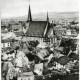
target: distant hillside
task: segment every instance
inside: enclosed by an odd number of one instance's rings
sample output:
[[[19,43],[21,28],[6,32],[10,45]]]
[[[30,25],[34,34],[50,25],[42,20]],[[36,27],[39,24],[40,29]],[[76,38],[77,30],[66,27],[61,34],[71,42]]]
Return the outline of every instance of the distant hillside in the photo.
[[[50,20],[54,20],[63,19],[69,19],[70,17],[70,19],[79,17],[79,13],[77,12],[69,12],[57,13],[50,12],[49,15]],[[37,19],[42,20],[46,20],[46,18],[47,14],[45,13],[40,13],[42,14],[37,14],[33,16],[34,20],[39,20]],[[35,18],[35,16],[36,16],[36,17]]]
[[[63,19],[71,19],[78,18],[79,17],[79,13],[77,12],[49,12],[48,15],[49,13],[49,17],[50,21],[54,20]],[[32,14],[33,21],[34,20],[46,20],[47,13],[40,13],[36,14]],[[25,16],[24,16],[20,17],[22,16],[13,18],[6,19],[2,19],[2,21],[10,21],[10,20],[14,21],[18,20],[16,21],[26,21],[27,19],[27,15]]]

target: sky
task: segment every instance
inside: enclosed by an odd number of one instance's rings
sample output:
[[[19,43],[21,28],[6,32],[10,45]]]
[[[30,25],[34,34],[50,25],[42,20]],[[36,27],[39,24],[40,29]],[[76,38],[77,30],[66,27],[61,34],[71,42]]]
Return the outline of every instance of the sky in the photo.
[[[42,13],[43,12],[48,12],[46,11],[51,12],[70,12],[79,11],[79,1],[77,0],[30,0],[30,2],[31,10],[32,14]],[[24,16],[28,14],[29,0],[1,0],[1,18],[6,18],[15,17]]]

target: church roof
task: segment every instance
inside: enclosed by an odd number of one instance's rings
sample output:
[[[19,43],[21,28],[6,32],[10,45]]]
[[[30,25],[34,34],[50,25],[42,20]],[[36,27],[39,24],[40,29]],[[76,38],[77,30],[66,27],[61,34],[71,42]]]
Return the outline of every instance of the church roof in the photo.
[[[33,36],[39,37],[43,37],[44,35],[44,31],[46,27],[47,23],[47,21],[33,21],[31,22],[30,22],[28,30],[26,34],[28,35],[26,36],[35,37]]]

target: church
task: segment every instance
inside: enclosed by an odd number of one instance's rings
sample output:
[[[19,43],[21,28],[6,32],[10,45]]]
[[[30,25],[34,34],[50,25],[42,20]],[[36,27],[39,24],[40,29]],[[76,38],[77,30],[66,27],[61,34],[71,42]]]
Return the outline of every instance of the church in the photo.
[[[23,27],[23,30],[24,30],[25,34],[26,35],[27,41],[36,41],[36,40],[39,41],[39,43],[42,43],[42,42],[48,42],[49,43],[50,42],[50,39],[48,38],[47,33],[48,33],[50,27],[50,23],[49,22],[48,12],[47,12],[47,18],[46,18],[46,21],[35,21],[32,19],[31,8],[30,8],[30,4],[29,4],[28,17],[26,22],[26,28],[24,29],[24,27]],[[26,30],[26,31],[25,31]]]

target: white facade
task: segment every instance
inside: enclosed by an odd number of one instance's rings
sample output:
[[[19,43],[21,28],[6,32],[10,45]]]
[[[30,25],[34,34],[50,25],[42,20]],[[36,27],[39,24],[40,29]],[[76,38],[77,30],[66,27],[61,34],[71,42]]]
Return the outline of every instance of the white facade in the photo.
[[[9,32],[5,34],[1,34],[3,40],[6,39],[11,38],[15,39],[16,37],[15,33],[13,32]]]
[[[15,56],[17,57],[15,61],[16,65],[16,66],[23,67],[23,65],[27,65],[29,68],[29,60],[28,59],[22,51],[18,51],[17,55]]]
[[[27,37],[27,39],[25,40],[30,41],[37,41],[35,40],[39,41],[39,45],[37,47],[43,48],[47,47],[48,43],[44,42],[43,43],[43,38],[33,37]]]
[[[36,40],[40,42],[43,42],[43,38],[33,37],[27,37],[27,41],[36,41]]]
[[[43,48],[48,47],[48,43],[47,45],[45,42],[41,42],[40,45],[39,43],[37,47],[39,48]]]
[[[22,77],[18,77],[17,80],[34,80],[34,76],[20,76]]]
[[[66,30],[66,35],[71,35],[71,30],[69,29],[70,30]]]
[[[5,48],[10,47],[10,42],[5,42],[7,43],[1,43],[1,48]]]
[[[6,80],[8,80],[13,79],[15,68],[11,62],[8,62],[8,68],[9,68],[6,76]]]

